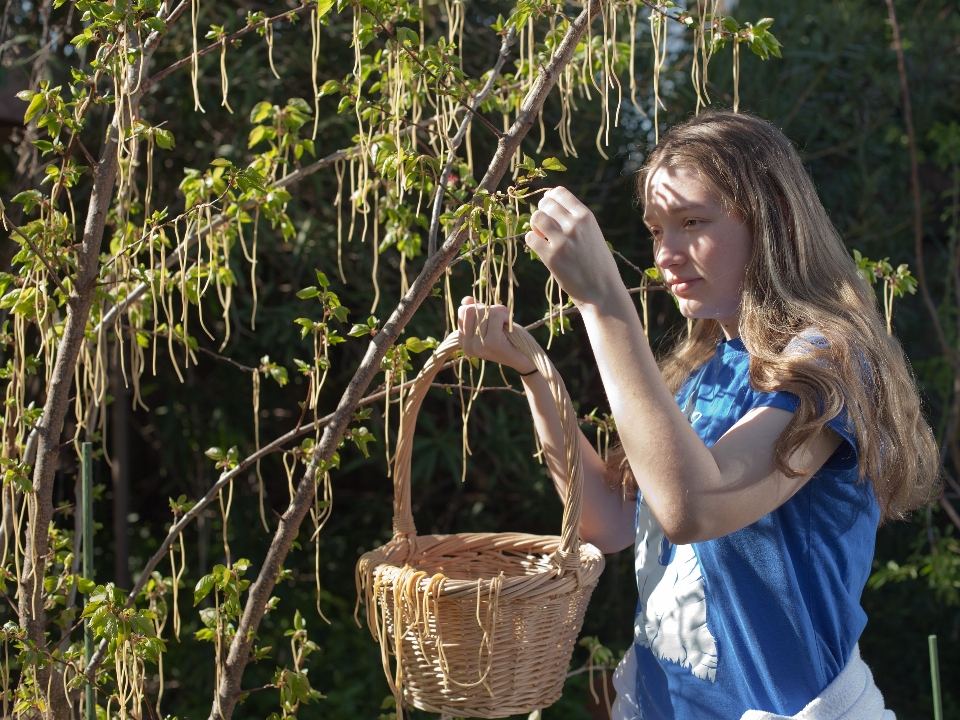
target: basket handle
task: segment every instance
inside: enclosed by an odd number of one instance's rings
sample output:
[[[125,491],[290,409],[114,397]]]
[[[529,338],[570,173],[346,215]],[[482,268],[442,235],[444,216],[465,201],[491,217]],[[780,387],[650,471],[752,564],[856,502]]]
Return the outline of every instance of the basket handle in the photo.
[[[583,475],[578,422],[571,401],[563,382],[547,355],[528,332],[519,326],[515,326],[507,337],[517,349],[532,361],[547,382],[556,405],[564,433],[567,485],[560,544],[553,558],[561,575],[568,571],[576,571],[580,564],[580,549],[579,528],[582,504]],[[458,348],[458,335],[456,331],[448,335],[432,355],[414,381],[401,417],[401,424],[394,464],[394,508],[393,527],[395,539],[417,535],[411,509],[410,482],[413,439],[419,409],[435,376]]]

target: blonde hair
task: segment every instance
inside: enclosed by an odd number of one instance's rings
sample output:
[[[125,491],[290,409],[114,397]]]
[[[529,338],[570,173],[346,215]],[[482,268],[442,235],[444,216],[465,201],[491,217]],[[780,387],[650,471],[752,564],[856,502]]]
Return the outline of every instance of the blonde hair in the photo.
[[[655,147],[638,174],[638,196],[642,204],[647,180],[658,167],[691,168],[727,208],[745,220],[753,236],[753,247],[744,282],[740,318],[740,336],[750,355],[749,381],[760,392],[786,391],[799,397],[799,408],[774,445],[775,465],[785,476],[796,477],[805,471],[790,467],[789,457],[845,409],[858,445],[859,479],[871,481],[884,519],[898,518],[933,498],[938,488],[939,456],[933,435],[923,416],[918,391],[899,341],[887,334],[875,297],[834,228],[793,145],[777,128],[750,114],[708,110],[673,128]],[[719,323],[712,319],[695,319],[690,332],[659,364],[667,385],[675,394],[693,370],[711,358],[722,335]],[[619,444],[608,459],[609,476],[636,493],[636,484]]]

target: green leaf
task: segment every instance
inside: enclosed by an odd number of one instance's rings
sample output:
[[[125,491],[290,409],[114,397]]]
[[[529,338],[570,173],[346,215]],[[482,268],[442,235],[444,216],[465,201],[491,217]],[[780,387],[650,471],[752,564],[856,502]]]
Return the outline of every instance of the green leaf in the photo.
[[[401,44],[411,47],[415,47],[419,46],[419,37],[416,32],[409,28],[403,27],[396,28],[396,37]]]
[[[424,351],[427,347],[422,340],[416,337],[411,337],[406,340],[405,345],[408,350],[415,353],[419,353]]]
[[[287,102],[287,106],[306,115],[312,116],[312,108],[303,98],[290,98]]]
[[[252,168],[247,168],[238,174],[254,187],[261,191],[261,192],[265,190],[264,183],[265,185],[265,179],[259,172]]]
[[[329,80],[322,85],[318,92],[318,97],[334,94],[332,93],[339,91],[342,87],[340,83],[334,80]]]
[[[22,204],[24,205],[24,210],[27,214],[38,204],[42,196],[41,193],[35,190],[27,190],[19,193],[12,198],[11,202]]]
[[[167,28],[166,22],[157,17],[149,17],[143,22],[151,30],[161,34],[166,32]]]
[[[297,297],[303,299],[308,299],[316,297],[320,295],[320,290],[314,286],[310,286],[299,291],[296,294]]]
[[[739,23],[732,17],[728,16],[724,16],[721,21],[722,27],[729,32],[736,33],[740,28]]]
[[[210,162],[210,165],[217,167],[231,168],[235,165],[229,160],[224,158],[217,158]]]
[[[175,146],[175,139],[173,133],[168,130],[160,128],[156,128],[154,134],[154,140],[157,146],[166,150],[172,150]]]
[[[335,4],[335,0],[317,0],[317,7],[316,11],[318,19],[324,17],[330,10]]]
[[[24,115],[24,124],[29,123],[40,111],[46,104],[46,97],[40,93],[36,93],[33,97]]]
[[[195,588],[194,595],[194,606],[196,606],[202,599],[208,595],[215,585],[216,579],[215,575],[209,574],[202,577],[198,582]]]
[[[253,147],[265,139],[269,133],[271,140],[275,133],[274,129],[265,125],[259,125],[250,132],[248,140],[248,149]]]
[[[255,105],[250,114],[250,122],[254,124],[258,124],[272,117],[274,108],[272,104],[265,101],[261,101]]]
[[[288,373],[287,369],[281,366],[275,366],[268,369],[268,373],[272,379],[278,383],[282,387],[288,383]]]
[[[365,427],[360,427],[351,432],[351,439],[366,457],[370,457],[367,445],[372,442],[376,442],[376,439],[370,431]]]
[[[290,673],[289,682],[292,692],[298,701],[308,704],[311,697],[311,688],[308,680],[305,674],[301,673]]]
[[[330,284],[329,281],[324,273],[316,269],[316,274],[320,287],[325,288],[329,287]]]
[[[542,163],[542,167],[547,170],[559,171],[563,171],[567,170],[566,166],[565,166],[557,159],[553,157],[550,157],[545,159]]]
[[[203,453],[209,458],[218,461],[222,460],[224,456],[223,450],[219,447],[211,447]]]
[[[95,601],[91,601],[87,603],[87,604],[81,614],[81,618],[85,618],[89,617],[95,613],[101,606],[102,602]]]

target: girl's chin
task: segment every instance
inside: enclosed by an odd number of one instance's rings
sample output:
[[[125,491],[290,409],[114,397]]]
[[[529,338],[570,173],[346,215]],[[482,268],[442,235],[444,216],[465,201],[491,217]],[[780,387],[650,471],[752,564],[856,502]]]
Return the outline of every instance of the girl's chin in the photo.
[[[711,319],[716,320],[722,324],[726,325],[732,322],[735,324],[739,313],[735,310],[732,312],[726,312],[713,308],[706,308],[703,303],[681,298],[676,298],[679,302],[679,309],[683,317],[690,319]]]

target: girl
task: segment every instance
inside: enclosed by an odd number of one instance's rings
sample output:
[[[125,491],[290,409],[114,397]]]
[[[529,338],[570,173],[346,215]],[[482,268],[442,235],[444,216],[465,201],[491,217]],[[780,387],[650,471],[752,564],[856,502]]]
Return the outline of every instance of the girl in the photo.
[[[634,544],[639,594],[633,645],[617,673],[619,718],[688,720],[789,717],[804,711],[803,717],[884,717],[882,700],[856,647],[867,618],[858,601],[870,571],[877,526],[931,500],[939,461],[933,435],[922,417],[918,394],[899,343],[886,334],[874,297],[834,229],[794,148],[783,134],[763,120],[741,113],[704,112],[669,132],[649,156],[638,177],[638,191],[658,268],[692,327],[687,337],[657,366],[637,313],[593,215],[570,191],[558,187],[544,194],[525,239],[580,309],[622,442],[605,465],[586,439],[581,440],[586,480],[580,536],[609,554]],[[502,305],[484,308],[465,297],[458,317],[465,353],[511,366],[521,373],[550,469],[563,497],[564,471],[562,432],[546,383],[506,338],[507,314]]]

